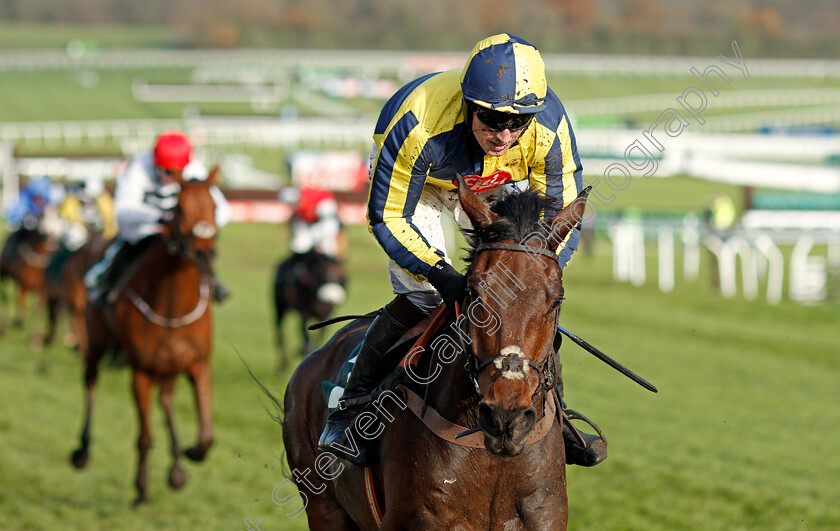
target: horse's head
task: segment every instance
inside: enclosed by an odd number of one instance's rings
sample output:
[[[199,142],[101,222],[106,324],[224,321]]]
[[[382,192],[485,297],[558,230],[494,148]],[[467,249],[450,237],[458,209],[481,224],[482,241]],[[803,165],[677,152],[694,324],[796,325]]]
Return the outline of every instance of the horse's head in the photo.
[[[212,258],[215,252],[215,243],[217,235],[217,230],[215,218],[215,202],[210,191],[217,178],[219,169],[215,167],[205,181],[177,179],[180,186],[180,191],[178,195],[178,203],[174,211],[174,215],[168,225],[167,245],[170,253],[197,260],[201,268],[202,263]]]
[[[553,386],[552,351],[556,325],[563,297],[562,272],[555,251],[581,219],[589,189],[551,219],[540,220],[541,213],[552,206],[553,200],[534,192],[507,195],[490,209],[459,179],[459,196],[463,209],[470,219],[480,243],[471,253],[467,296],[462,310],[469,322],[471,355],[468,366],[482,400],[479,405],[479,425],[484,433],[486,448],[496,454],[512,456],[522,452],[527,437],[538,419],[537,406],[542,406],[544,393]]]

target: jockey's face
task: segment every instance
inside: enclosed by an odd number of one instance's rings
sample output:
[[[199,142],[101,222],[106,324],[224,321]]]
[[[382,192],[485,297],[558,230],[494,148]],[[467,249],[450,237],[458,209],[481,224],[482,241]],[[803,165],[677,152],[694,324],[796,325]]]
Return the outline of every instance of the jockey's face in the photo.
[[[168,170],[162,167],[155,166],[157,177],[160,183],[167,184],[177,182],[178,174],[181,172],[178,170]]]
[[[519,138],[525,128],[514,131],[507,128],[500,130],[494,130],[485,124],[474,114],[472,118],[472,131],[477,141],[487,155],[494,156],[503,156]]]

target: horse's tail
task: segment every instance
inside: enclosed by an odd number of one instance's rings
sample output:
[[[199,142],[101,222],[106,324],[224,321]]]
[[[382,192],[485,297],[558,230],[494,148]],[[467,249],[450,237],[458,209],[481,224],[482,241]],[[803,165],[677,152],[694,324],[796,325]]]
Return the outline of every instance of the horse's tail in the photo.
[[[268,399],[271,404],[271,407],[264,406],[264,408],[271,418],[273,420],[279,424],[282,428],[285,416],[285,411],[283,403],[280,398],[275,395],[253,372],[250,367],[238,351],[236,352],[251,378],[259,387],[261,391]],[[292,475],[285,457],[286,450],[284,446],[282,451],[281,464],[281,471],[286,478],[292,480]]]

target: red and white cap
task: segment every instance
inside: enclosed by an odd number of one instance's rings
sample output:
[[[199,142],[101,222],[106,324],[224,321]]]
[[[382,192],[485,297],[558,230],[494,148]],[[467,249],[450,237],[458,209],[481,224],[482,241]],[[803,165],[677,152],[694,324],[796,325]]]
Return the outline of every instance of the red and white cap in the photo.
[[[154,162],[155,166],[160,167],[166,170],[183,170],[186,165],[190,162],[192,147],[190,142],[184,134],[179,131],[164,131],[158,138],[154,150]]]

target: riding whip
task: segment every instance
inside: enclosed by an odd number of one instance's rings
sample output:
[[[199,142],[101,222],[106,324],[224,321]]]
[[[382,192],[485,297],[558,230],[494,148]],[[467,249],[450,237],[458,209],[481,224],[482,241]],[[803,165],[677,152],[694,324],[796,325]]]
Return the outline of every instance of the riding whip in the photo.
[[[565,335],[585,350],[592,354],[602,361],[606,363],[611,367],[617,370],[635,382],[652,392],[657,393],[658,389],[652,384],[629,369],[625,367],[603,352],[576,335],[570,332],[558,324],[556,329]]]

